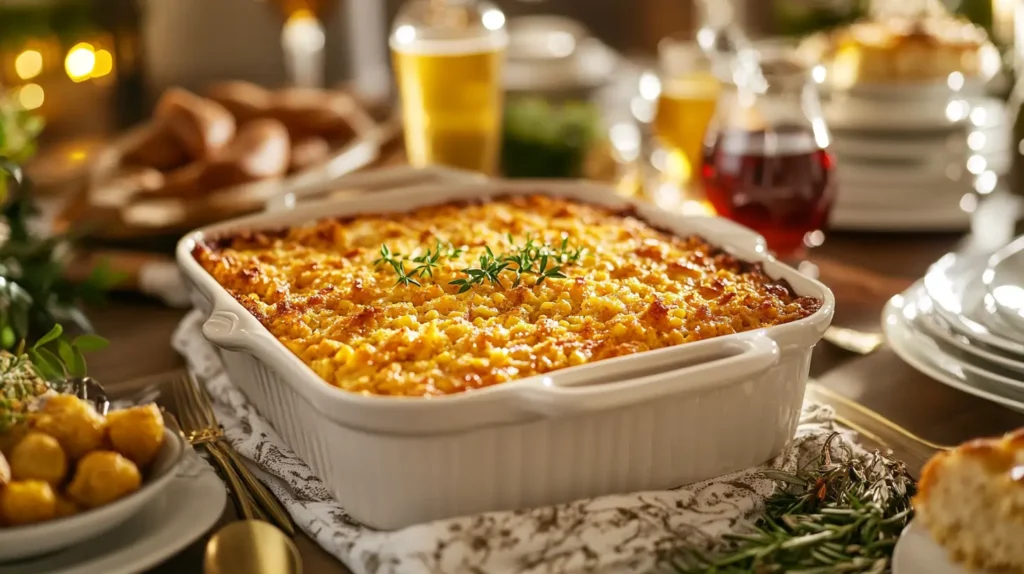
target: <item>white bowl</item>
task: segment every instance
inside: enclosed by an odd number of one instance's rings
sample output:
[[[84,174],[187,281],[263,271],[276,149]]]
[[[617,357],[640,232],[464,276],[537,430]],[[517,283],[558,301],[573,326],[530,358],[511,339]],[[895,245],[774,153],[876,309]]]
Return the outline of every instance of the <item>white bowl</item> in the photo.
[[[171,483],[185,451],[184,439],[178,434],[165,428],[163,446],[139,490],[112,503],[71,516],[30,525],[13,527],[0,527],[0,573],[3,569],[2,562],[37,556],[66,548],[99,536],[118,526],[140,510]]]

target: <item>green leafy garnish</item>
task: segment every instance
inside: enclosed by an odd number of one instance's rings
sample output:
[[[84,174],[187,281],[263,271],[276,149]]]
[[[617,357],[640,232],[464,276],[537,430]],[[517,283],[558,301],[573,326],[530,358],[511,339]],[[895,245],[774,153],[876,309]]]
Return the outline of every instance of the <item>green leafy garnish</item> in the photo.
[[[527,275],[537,276],[534,285],[538,285],[549,279],[567,277],[562,271],[563,265],[577,263],[585,253],[586,249],[569,247],[569,237],[563,236],[560,244],[557,248],[546,245],[527,235],[524,245],[517,245],[513,236],[507,235],[509,250],[497,256],[490,246],[483,246],[484,253],[480,254],[475,265],[459,270],[464,276],[448,282],[459,287],[458,293],[465,293],[476,285],[490,283],[504,289],[507,285],[502,280],[502,274],[511,274],[508,280],[511,287],[518,287]],[[463,254],[464,249],[437,240],[433,248],[427,248],[423,254],[410,258],[392,252],[386,244],[381,245],[379,257],[373,261],[374,265],[386,264],[391,266],[398,277],[396,284],[421,286],[415,278],[433,277],[442,259],[455,260]],[[419,265],[407,271],[404,264],[407,260]]]
[[[913,514],[911,503],[916,487],[904,463],[878,451],[858,457],[843,443],[843,461],[832,460],[832,443],[839,434],[833,434],[826,441],[817,467],[794,474],[773,471],[764,473],[785,487],[766,501],[765,515],[755,525],[753,532],[725,537],[732,547],[726,553],[711,555],[688,548],[677,550],[666,558],[667,565],[677,572],[693,574],[813,572],[818,573],[847,572],[888,572],[895,542]]]
[[[71,377],[82,377],[86,375],[87,370],[84,354],[105,348],[108,344],[107,340],[96,335],[88,334],[81,335],[69,341],[62,337],[64,328],[58,323],[50,331],[40,338],[29,348],[25,352],[42,377],[48,380],[56,380]]]
[[[27,403],[50,390],[66,392],[65,384],[69,378],[78,378],[86,376],[87,368],[84,354],[104,348],[108,343],[106,339],[92,334],[81,335],[69,341],[64,336],[63,328],[58,324],[27,348],[22,340],[16,353],[0,350],[0,434],[23,419]]]

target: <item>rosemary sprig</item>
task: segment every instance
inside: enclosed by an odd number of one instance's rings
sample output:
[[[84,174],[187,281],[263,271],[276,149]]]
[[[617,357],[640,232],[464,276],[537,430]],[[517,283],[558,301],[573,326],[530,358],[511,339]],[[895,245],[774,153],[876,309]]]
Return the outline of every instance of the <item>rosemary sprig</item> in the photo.
[[[794,475],[775,471],[764,473],[785,486],[766,502],[765,516],[756,523],[752,533],[726,536],[732,547],[727,553],[712,555],[686,548],[673,552],[665,561],[677,572],[689,574],[755,572],[762,574],[781,572],[819,573],[844,572],[887,572],[896,540],[913,514],[910,502],[915,490],[915,484],[903,463],[877,451],[856,457],[846,445],[842,445],[843,461],[834,461],[831,452],[836,433],[826,440],[817,468]]]

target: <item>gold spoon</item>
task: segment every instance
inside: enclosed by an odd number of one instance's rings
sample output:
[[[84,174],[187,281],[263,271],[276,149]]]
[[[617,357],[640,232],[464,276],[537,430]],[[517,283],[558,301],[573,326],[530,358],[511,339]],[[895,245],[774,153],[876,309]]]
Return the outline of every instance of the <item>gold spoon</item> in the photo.
[[[246,520],[231,523],[218,531],[207,543],[204,560],[204,574],[302,574],[301,560],[295,545],[281,530],[269,523],[257,520]]]

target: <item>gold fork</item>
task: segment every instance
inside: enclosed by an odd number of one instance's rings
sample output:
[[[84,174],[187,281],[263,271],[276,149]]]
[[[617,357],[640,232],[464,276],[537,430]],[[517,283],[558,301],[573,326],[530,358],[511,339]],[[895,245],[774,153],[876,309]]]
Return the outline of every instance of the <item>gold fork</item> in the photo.
[[[295,536],[295,530],[287,513],[273,495],[249,470],[242,459],[225,441],[222,427],[217,423],[209,397],[204,389],[190,377],[180,377],[173,386],[175,398],[178,407],[182,429],[190,443],[196,448],[203,447],[224,475],[239,504],[239,510],[244,519],[258,519],[274,523],[290,536]]]
[[[880,414],[817,383],[808,383],[806,392],[813,399],[830,406],[835,410],[835,421],[852,430],[881,447],[894,449],[908,465],[912,474],[916,475],[927,461],[937,452],[951,450],[952,446],[932,442],[917,435]]]

